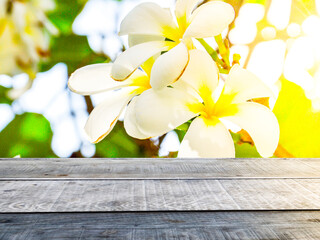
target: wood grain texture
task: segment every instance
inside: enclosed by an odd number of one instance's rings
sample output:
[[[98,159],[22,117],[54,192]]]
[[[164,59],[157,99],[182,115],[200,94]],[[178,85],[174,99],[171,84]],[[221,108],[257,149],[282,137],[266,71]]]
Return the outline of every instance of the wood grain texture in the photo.
[[[296,239],[301,240],[320,239],[320,211],[298,211],[290,212],[274,211],[261,212],[172,212],[126,213],[71,213],[35,214],[0,214],[0,239],[17,239],[21,240],[54,239],[102,239],[125,240],[148,240],[152,239],[171,240],[175,239],[210,240],[216,239],[221,240],[228,240],[232,239],[245,240],[259,239],[264,240],[289,240]]]
[[[247,240],[290,240],[294,239],[301,240],[320,239],[320,159],[191,159],[185,160],[171,159],[3,159],[0,162],[0,240],[5,239],[100,239],[129,240],[200,240],[230,240],[234,239]]]
[[[268,179],[206,180],[197,179],[193,180],[108,180],[102,181],[91,180],[57,181],[2,181],[0,188],[0,212],[72,212],[77,211],[81,212],[100,211],[157,211],[178,210],[182,211],[193,210],[252,210],[303,209],[320,209],[320,179]]]
[[[0,162],[0,180],[15,179],[25,179],[29,180],[36,179],[115,179],[121,178],[128,179],[186,179],[209,178],[320,178],[320,159],[183,159],[90,159],[2,159]]]

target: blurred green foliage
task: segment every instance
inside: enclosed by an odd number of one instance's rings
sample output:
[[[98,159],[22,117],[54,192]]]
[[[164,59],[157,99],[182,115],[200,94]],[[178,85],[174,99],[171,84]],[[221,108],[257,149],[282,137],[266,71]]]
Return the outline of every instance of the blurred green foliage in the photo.
[[[242,138],[242,134],[240,133],[235,133],[231,132],[232,137],[235,144],[236,157],[239,158],[261,158],[260,154],[257,151],[255,145],[250,142],[245,142]]]
[[[48,17],[51,21],[59,30],[59,35],[52,38],[51,46],[50,55],[47,61],[43,62],[40,67],[40,71],[47,71],[56,64],[62,62],[68,65],[68,71],[69,75],[73,72],[78,68],[86,65],[101,62],[108,61],[111,59],[106,59],[106,56],[102,56],[92,51],[90,47],[86,36],[81,36],[77,35],[72,32],[72,25],[76,17],[84,7],[86,0],[56,0],[57,5],[55,11],[51,12]]]
[[[285,151],[295,157],[320,157],[319,141],[320,131],[320,113],[313,112],[311,100],[307,99],[302,88],[288,81],[283,78],[281,91],[274,110],[279,121],[281,130],[280,143],[280,152]],[[51,39],[50,53],[46,61],[40,62],[39,72],[47,71],[58,63],[65,63],[68,68],[68,74],[83,66],[90,64],[111,61],[107,55],[95,53],[89,46],[87,37],[74,34],[72,30],[72,25],[75,19],[85,6],[87,0],[56,0],[56,9],[48,14],[48,18],[59,30],[59,34]],[[50,123],[43,115],[34,113],[24,113],[16,116],[0,133],[0,157],[13,157],[19,155],[23,157],[55,157],[51,144],[53,135]],[[111,133],[101,142],[96,145],[96,151],[94,157],[122,158],[131,157],[157,157],[160,145],[165,136],[161,136],[158,140],[137,140],[128,136],[123,127],[123,122],[118,122]],[[301,23],[306,17],[315,13],[315,0],[298,0],[292,8],[291,22]],[[231,133],[235,144],[236,157],[261,157],[252,143],[243,139],[243,133]],[[232,5],[237,13],[243,4],[248,3],[267,5],[271,2],[267,0],[224,0]],[[0,85],[0,104],[14,104],[13,100],[8,97],[9,88]],[[190,120],[175,130],[181,142],[191,122]],[[258,25],[259,30],[269,25],[265,17]],[[86,101],[88,112],[92,110],[92,103],[90,97],[86,97]],[[252,48],[261,41],[261,37],[256,37],[255,41],[248,46]],[[83,157],[79,149],[71,156],[78,157]],[[176,156],[176,153],[171,153],[167,156]]]
[[[52,40],[51,54],[49,60],[42,63],[41,67],[41,71],[46,71],[48,70],[58,63],[62,62],[68,65],[68,73],[69,75],[77,69],[83,66],[90,64],[96,63],[103,62],[110,59],[107,59],[103,56],[97,54],[92,51],[88,44],[87,37],[83,36],[79,36],[72,33],[66,35],[62,35]]]
[[[8,93],[10,89],[0,85],[0,104],[10,104],[14,101],[8,97]]]
[[[25,114],[15,116],[14,120],[9,123],[0,133],[0,157],[10,157],[19,156],[28,158],[35,157],[56,157],[51,148],[51,142],[53,134],[49,122],[46,118],[39,114],[33,113],[23,113]]]
[[[135,158],[140,157],[144,157],[144,154],[139,147],[134,139],[127,135],[126,131],[125,131],[122,123],[118,122],[110,134],[101,142],[97,144],[96,145],[96,157],[120,158],[127,158],[131,157]]]
[[[59,30],[61,34],[66,35],[72,34],[72,24],[77,15],[78,15],[83,8],[87,0],[55,0],[56,4],[56,6],[55,10],[48,14],[48,16],[50,20]]]

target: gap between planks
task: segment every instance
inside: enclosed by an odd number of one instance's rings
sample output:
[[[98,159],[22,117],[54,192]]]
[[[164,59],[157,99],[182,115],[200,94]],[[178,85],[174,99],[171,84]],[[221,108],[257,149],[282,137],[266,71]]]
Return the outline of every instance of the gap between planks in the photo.
[[[199,178],[200,177],[194,178],[183,178],[185,177],[177,178],[127,178],[123,177],[125,178],[0,178],[0,181],[11,181],[9,182],[16,181],[66,181],[70,182],[79,181],[146,181],[150,180],[151,181],[158,180],[162,181],[171,180],[180,180],[197,181],[216,180],[227,180],[225,181],[231,180],[229,181],[236,180],[282,180],[280,179],[286,180],[290,179],[295,180],[320,180],[320,177],[215,177],[209,178],[211,177]]]

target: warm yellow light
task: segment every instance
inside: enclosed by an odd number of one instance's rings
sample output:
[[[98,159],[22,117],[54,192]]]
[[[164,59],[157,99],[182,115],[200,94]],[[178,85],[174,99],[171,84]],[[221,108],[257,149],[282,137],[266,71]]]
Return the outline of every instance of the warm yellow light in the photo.
[[[267,40],[271,40],[275,38],[276,36],[276,29],[273,27],[265,27],[265,28],[261,30],[261,34],[264,39]]]

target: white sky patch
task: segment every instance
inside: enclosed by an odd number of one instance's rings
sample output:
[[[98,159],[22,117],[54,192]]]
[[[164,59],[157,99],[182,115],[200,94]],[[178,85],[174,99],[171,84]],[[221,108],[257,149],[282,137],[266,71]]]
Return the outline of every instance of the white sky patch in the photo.
[[[28,75],[23,73],[21,74],[16,75],[11,79],[13,80],[12,83],[13,87],[18,89],[21,88],[22,88],[27,84],[28,80]]]
[[[107,35],[111,34],[115,31],[115,27],[117,24],[116,19],[117,9],[119,6],[119,2],[115,1],[95,0],[90,0],[85,6],[82,12],[78,15],[73,24],[73,30],[76,34],[81,35],[93,35],[98,34]]]
[[[50,121],[54,123],[58,122],[66,116],[68,116],[70,113],[70,107],[68,103],[70,102],[70,100],[67,91],[64,91],[56,96],[54,100],[54,101],[51,102],[44,111],[44,116]]]
[[[287,28],[287,32],[288,36],[292,37],[293,38],[298,37],[301,33],[301,26],[299,24],[295,23],[290,23],[292,24],[289,24]]]
[[[13,112],[11,107],[7,104],[0,104],[0,131],[2,131],[14,118],[15,114]]]
[[[24,111],[29,112],[43,113],[46,109],[46,107],[54,101],[56,101],[57,95],[58,94],[63,92],[66,86],[67,79],[67,67],[63,64],[58,64],[47,72],[37,74],[37,78],[34,81],[32,88],[22,95],[20,99],[17,100],[20,105]]]
[[[84,157],[92,157],[95,153],[96,148],[95,145],[88,142],[86,143],[84,143],[81,148],[81,152]]]
[[[279,30],[282,30],[286,28],[289,23],[291,11],[291,8],[292,0],[272,0],[271,3],[267,17],[268,21],[273,25]]]
[[[63,118],[51,125],[54,131],[54,133],[52,141],[52,148],[53,150],[58,156],[63,157],[69,157],[71,153],[78,150],[81,144],[81,138],[80,140],[79,135],[77,132],[79,131],[75,123],[73,118],[70,116]]]
[[[257,22],[263,19],[265,10],[264,6],[260,4],[248,3],[242,6],[239,13],[239,16],[243,18],[246,18],[248,23],[249,22],[252,21]]]
[[[33,112],[42,114],[50,121],[52,129],[54,133],[53,137],[52,146],[55,153],[60,157],[67,157],[80,147],[81,141],[85,139],[84,132],[82,135],[81,130],[84,126],[83,122],[77,124],[78,119],[85,119],[77,116],[83,114],[87,119],[86,107],[84,99],[82,96],[72,93],[66,88],[67,80],[67,69],[66,65],[61,63],[56,65],[50,70],[46,72],[37,74],[37,76],[31,89],[24,94],[16,101],[16,105],[25,112]],[[76,115],[75,119],[73,119],[70,114],[72,108]],[[71,127],[71,122],[73,126]]]
[[[247,69],[255,74],[268,86],[274,91],[275,95],[279,94],[278,93],[278,89],[275,85],[281,75],[283,71],[283,67],[286,49],[286,45],[284,41],[280,40],[273,40],[259,43],[255,48],[252,53]]]
[[[313,67],[314,63],[314,51],[311,39],[307,37],[301,37],[295,40],[290,49],[287,56],[284,67],[284,76],[289,80],[301,86],[304,90],[308,91],[312,90],[314,81],[313,78],[307,70]]]
[[[320,22],[320,17],[318,16],[312,15],[305,19],[303,23],[302,24],[302,29],[305,34],[316,38],[320,38],[320,28],[319,30]]]
[[[230,42],[234,44],[246,44],[250,43],[255,39],[257,32],[257,30],[256,23],[262,19],[264,15],[264,8],[265,7],[260,4],[245,4],[240,10],[239,15],[235,22],[235,28],[230,31],[229,36]]]
[[[5,87],[12,87],[12,78],[7,75],[0,75],[0,85],[4,86]]]
[[[257,33],[257,28],[255,23],[247,23],[247,21],[243,21],[240,19],[236,21],[235,25],[236,27],[230,31],[229,36],[230,42],[234,44],[248,44],[254,41],[255,37]]]
[[[317,12],[320,16],[320,0],[315,0]]]
[[[110,58],[114,61],[119,53],[120,51],[121,53],[122,45],[120,41],[119,42],[119,37],[118,37],[114,35],[107,38],[102,42],[102,46],[103,52],[107,53]]]

